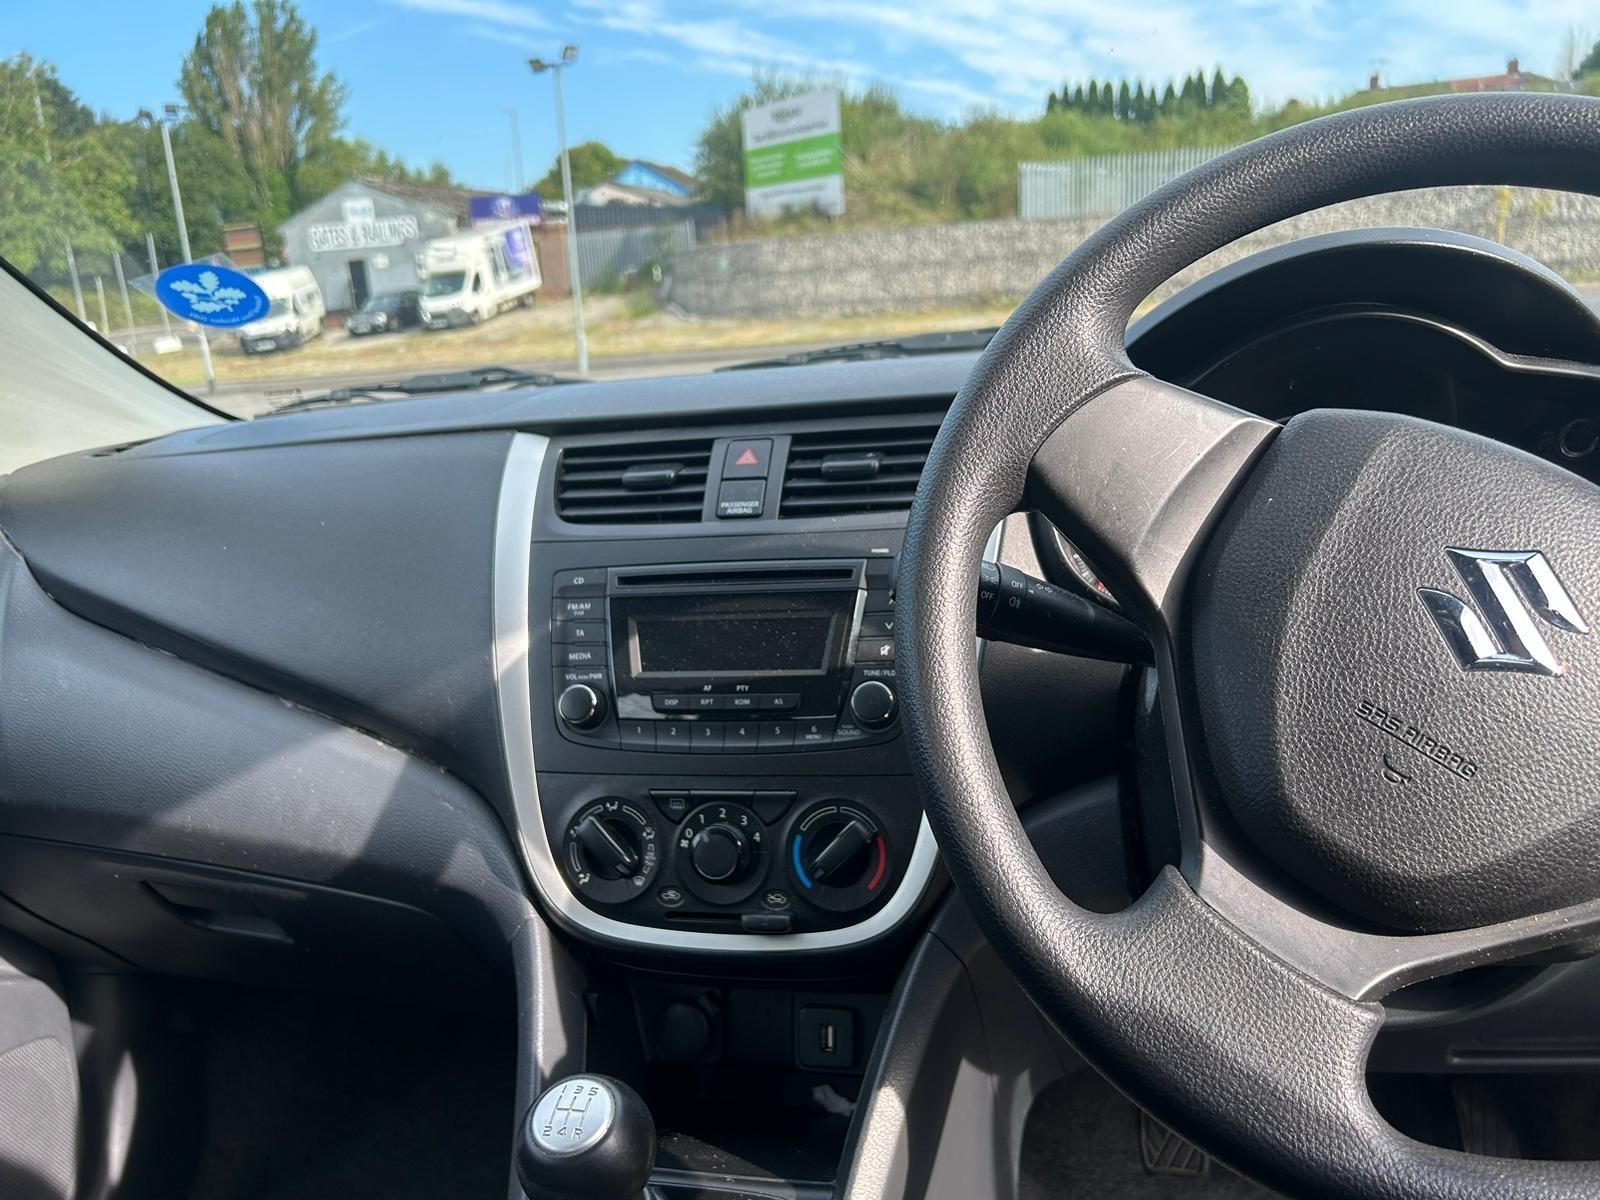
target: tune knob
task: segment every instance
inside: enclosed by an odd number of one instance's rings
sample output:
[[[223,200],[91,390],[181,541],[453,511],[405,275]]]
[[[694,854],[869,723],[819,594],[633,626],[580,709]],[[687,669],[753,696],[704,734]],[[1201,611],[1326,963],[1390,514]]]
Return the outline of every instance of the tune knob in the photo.
[[[604,720],[607,710],[607,702],[604,692],[585,684],[571,684],[562,691],[557,702],[557,712],[562,722],[574,728],[583,730],[595,728]]]
[[[730,882],[739,876],[749,864],[750,853],[748,844],[743,834],[729,825],[713,824],[702,830],[694,836],[690,849],[691,862],[697,874],[707,882],[716,883]]]
[[[880,680],[867,680],[857,685],[852,692],[849,701],[850,712],[860,726],[870,730],[883,729],[894,722],[897,712],[897,699],[892,688]]]

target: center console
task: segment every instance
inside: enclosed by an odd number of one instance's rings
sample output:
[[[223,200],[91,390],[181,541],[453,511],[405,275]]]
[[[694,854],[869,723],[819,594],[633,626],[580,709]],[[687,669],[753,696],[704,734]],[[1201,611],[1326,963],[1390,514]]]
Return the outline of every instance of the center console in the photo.
[[[767,519],[681,530],[608,529],[603,536],[563,527],[549,504],[548,441],[519,434],[508,464],[497,537],[497,652],[508,753],[525,857],[544,902],[570,927],[604,942],[642,947],[754,952],[834,949],[863,943],[894,929],[916,907],[932,874],[936,853],[911,781],[898,721],[891,577],[901,536],[900,515],[878,520],[783,522]],[[502,651],[520,632],[527,641],[521,660]]]

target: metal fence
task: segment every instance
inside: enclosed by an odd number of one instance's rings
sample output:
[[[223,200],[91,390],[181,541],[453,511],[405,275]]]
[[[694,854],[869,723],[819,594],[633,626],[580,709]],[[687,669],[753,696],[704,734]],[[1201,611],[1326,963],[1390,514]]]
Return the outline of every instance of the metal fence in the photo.
[[[695,221],[679,220],[650,225],[585,231],[581,211],[576,238],[580,279],[585,289],[620,280],[651,263],[667,264],[675,253],[694,247],[698,242]]]
[[[1167,182],[1232,147],[1216,146],[1183,148],[1151,152],[1101,156],[1054,162],[1019,163],[1019,215],[1024,219],[1053,219],[1111,215],[1134,203]]]

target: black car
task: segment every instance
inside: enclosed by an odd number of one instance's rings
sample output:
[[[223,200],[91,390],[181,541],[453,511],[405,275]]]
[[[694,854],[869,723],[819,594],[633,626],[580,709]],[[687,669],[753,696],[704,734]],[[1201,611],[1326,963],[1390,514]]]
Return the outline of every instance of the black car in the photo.
[[[350,335],[355,336],[388,332],[420,324],[421,318],[418,300],[419,293],[414,289],[373,295],[347,320],[346,327]]]

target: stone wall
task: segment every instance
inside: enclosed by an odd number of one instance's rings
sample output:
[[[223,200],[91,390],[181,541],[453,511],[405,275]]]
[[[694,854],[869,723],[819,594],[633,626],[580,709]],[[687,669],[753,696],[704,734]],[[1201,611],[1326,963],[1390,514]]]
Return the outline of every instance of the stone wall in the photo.
[[[1101,220],[1027,221],[1013,219],[888,230],[707,243],[677,254],[670,299],[690,315],[701,317],[833,316],[960,307],[1018,299],[1099,225]],[[1165,285],[1158,297],[1229,261],[1301,237],[1355,227],[1420,226],[1448,229],[1497,240],[1534,257],[1567,277],[1600,275],[1600,199],[1566,193],[1490,187],[1421,190],[1348,202],[1290,219],[1218,250]]]

